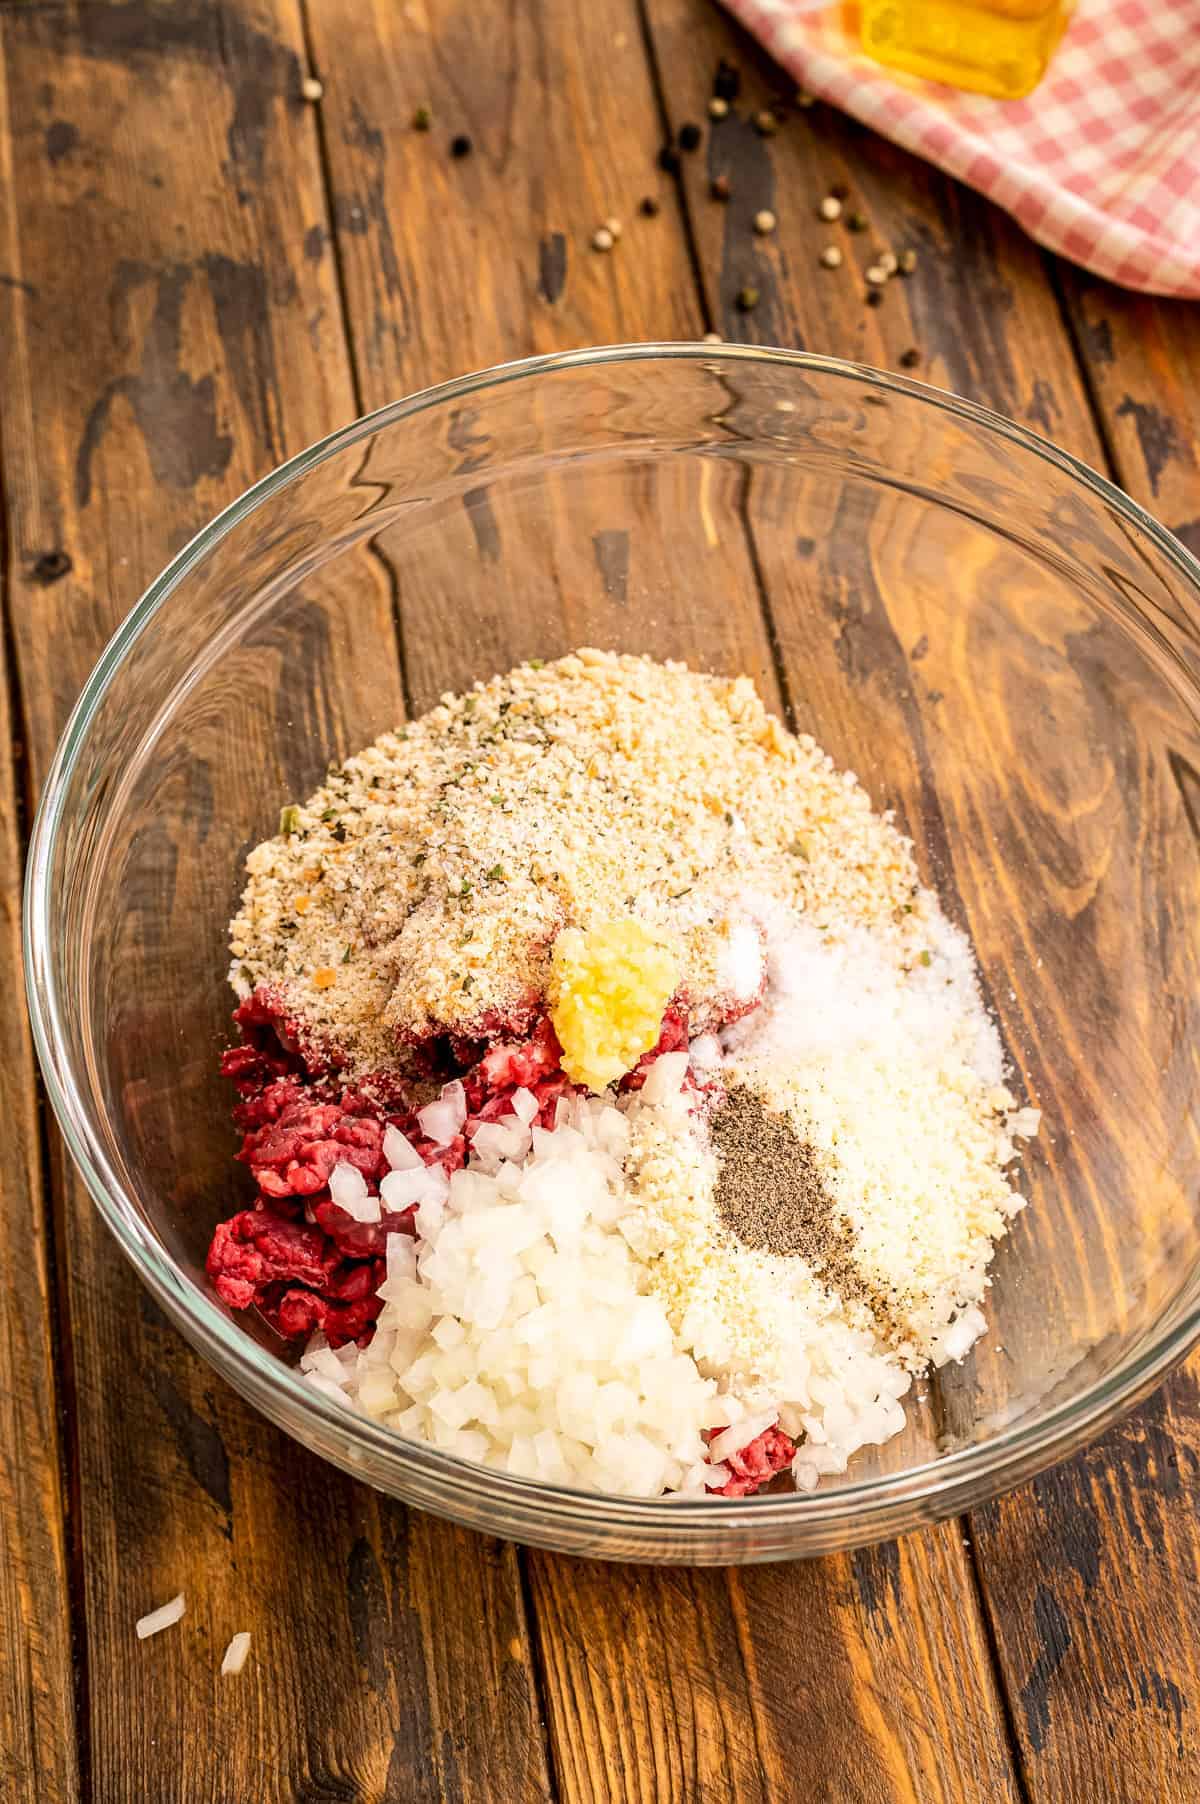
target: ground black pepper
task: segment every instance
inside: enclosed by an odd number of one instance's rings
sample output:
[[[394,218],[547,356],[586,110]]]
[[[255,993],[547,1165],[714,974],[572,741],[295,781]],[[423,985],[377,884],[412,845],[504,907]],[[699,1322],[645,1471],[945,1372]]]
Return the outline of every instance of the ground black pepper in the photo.
[[[735,1085],[712,1119],[710,1134],[720,1164],[714,1202],[720,1222],[742,1246],[778,1257],[801,1257],[832,1291],[848,1303],[861,1302],[869,1309],[882,1333],[896,1333],[892,1301],[859,1271],[852,1231],[835,1208],[812,1145],[801,1139],[786,1115],[768,1110],[753,1090]]]

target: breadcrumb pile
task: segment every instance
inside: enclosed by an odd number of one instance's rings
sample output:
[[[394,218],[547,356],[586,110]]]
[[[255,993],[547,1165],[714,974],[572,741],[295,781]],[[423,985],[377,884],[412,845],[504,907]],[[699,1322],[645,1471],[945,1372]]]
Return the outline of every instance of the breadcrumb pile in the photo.
[[[678,664],[585,649],[545,666],[532,662],[454,697],[335,768],[311,798],[282,810],[280,833],[251,852],[243,901],[231,925],[232,981],[240,996],[268,987],[317,1039],[335,1047],[349,1076],[371,1072],[394,1060],[397,1041],[445,1030],[470,1035],[528,1012],[549,988],[551,948],[563,927],[589,928],[629,916],[659,937],[678,961],[681,995],[694,1031],[711,1019],[735,926],[730,904],[748,886],[829,921],[893,925],[914,956],[922,943],[920,897],[910,847],[887,817],[876,816],[853,775],[838,772],[809,736],[793,737],[766,711],[750,680],[699,675]]]

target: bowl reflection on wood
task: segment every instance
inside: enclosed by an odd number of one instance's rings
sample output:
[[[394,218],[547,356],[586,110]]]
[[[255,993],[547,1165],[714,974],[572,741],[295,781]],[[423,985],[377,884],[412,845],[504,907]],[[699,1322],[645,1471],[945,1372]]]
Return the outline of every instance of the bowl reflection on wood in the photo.
[[[744,348],[642,346],[516,364],[403,401],[303,454],[229,509],[158,579],[107,651],[65,734],[36,825],[27,897],[27,956],[35,1029],[56,1113],[104,1217],[172,1319],[240,1392],[311,1448],[402,1498],[472,1525],[541,1545],[609,1557],[718,1562],[808,1555],[871,1541],[986,1498],[1080,1443],[1161,1376],[1199,1329],[1198,1104],[1200,733],[1197,725],[1200,568],[1122,495],[1023,430],[954,398],[847,364]],[[905,1433],[811,1495],[677,1502],[601,1499],[470,1467],[357,1419],[306,1387],[269,1332],[232,1319],[207,1288],[202,1260],[214,1222],[240,1205],[227,1091],[215,1072],[231,1009],[224,934],[245,853],[336,759],[475,678],[589,643],[751,676],[769,702],[863,780],[876,806],[894,808],[945,911],[970,933],[1018,1084],[1045,1112],[1021,1180],[1032,1201],[995,1259],[989,1333],[966,1363],[921,1386]]]

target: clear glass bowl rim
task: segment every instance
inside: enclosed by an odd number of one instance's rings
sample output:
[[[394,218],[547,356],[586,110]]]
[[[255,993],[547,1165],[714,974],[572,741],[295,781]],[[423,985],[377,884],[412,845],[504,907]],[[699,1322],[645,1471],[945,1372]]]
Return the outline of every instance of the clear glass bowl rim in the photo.
[[[67,721],[44,786],[31,834],[23,902],[23,965],[35,1046],[56,1120],[95,1205],[138,1275],[191,1344],[270,1418],[306,1417],[355,1449],[351,1466],[369,1477],[375,1455],[445,1495],[526,1517],[533,1506],[561,1524],[624,1532],[639,1540],[703,1526],[736,1533],[764,1528],[770,1511],[772,1532],[794,1525],[803,1552],[803,1530],[853,1525],[854,1545],[988,1500],[1091,1439],[1158,1383],[1200,1338],[1200,1300],[1117,1370],[1072,1396],[980,1443],[890,1475],[848,1483],[835,1491],[774,1495],[747,1501],[621,1498],[567,1489],[468,1464],[432,1447],[404,1439],[328,1400],[236,1326],[208,1294],[184,1278],[147,1232],[93,1130],[63,1025],[53,948],[50,881],[70,783],[103,700],[133,647],[186,575],[241,521],[311,469],[387,426],[496,387],[572,371],[649,361],[733,362],[814,372],[912,399],[1008,440],[1065,473],[1144,534],[1184,581],[1197,607],[1192,629],[1200,650],[1200,561],[1131,498],[1079,459],[1003,415],[951,393],[846,360],[772,347],[653,342],[590,348],[508,362],[418,391],[323,437],[267,474],[214,517],[151,582],[106,646]],[[1198,706],[1200,686],[1173,660]],[[1119,605],[1145,629],[1148,624],[1123,596]]]

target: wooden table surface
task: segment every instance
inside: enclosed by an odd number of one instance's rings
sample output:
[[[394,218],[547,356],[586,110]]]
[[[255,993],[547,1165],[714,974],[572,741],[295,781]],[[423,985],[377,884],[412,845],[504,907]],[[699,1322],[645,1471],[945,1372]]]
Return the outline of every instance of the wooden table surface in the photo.
[[[0,1405],[0,1796],[6,1804],[216,1804],[567,1800],[888,1803],[1193,1804],[1200,1796],[1200,1358],[1092,1449],[996,1504],[893,1545],[806,1565],[705,1572],[609,1567],[526,1553],[408,1512],[318,1463],[247,1410],[159,1317],[94,1214],[44,1115],[20,995],[17,898],[29,812],[67,712],[106,639],[149,578],[214,511],[272,465],[358,413],[452,374],[541,350],[704,333],[831,352],[894,370],[916,349],[921,376],[1026,422],[1111,476],[1200,551],[1200,311],[1116,291],[1042,255],[998,210],[824,107],[794,110],[769,138],[750,119],[784,82],[705,0],[0,0],[0,572],[6,603],[0,688],[0,863],[8,1007],[0,1011],[0,1090],[16,1156],[5,1167]],[[838,273],[819,269],[818,201],[840,183],[869,221]],[[868,309],[861,274],[877,244],[917,248],[918,271]],[[184,1588],[189,1630],[139,1645],[133,1617]],[[744,72],[735,113],[710,132],[707,105],[719,56]],[[663,140],[694,119],[706,135],[676,178],[655,168]],[[236,1682],[216,1676],[226,1638],[251,1628],[252,1660]],[[588,248],[594,227],[615,212],[627,227],[613,255]],[[777,209],[776,235],[752,233],[759,208]],[[724,205],[708,189],[722,170],[734,188]]]

